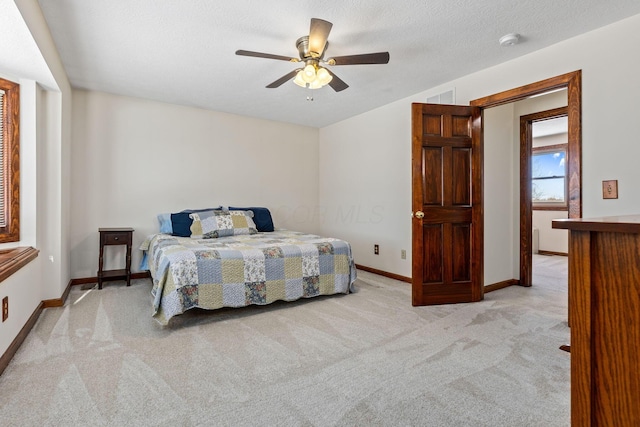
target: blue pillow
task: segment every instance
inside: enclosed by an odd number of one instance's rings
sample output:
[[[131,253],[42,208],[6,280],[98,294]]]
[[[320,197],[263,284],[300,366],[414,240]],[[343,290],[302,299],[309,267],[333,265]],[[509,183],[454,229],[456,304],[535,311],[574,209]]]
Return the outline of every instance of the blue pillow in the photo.
[[[191,237],[191,230],[192,220],[187,212],[182,212],[178,213],[171,213],[172,233],[173,236],[187,237]]]
[[[256,225],[257,230],[260,232],[274,232],[274,226],[272,217],[268,208],[262,207],[229,207],[228,210],[250,210],[254,212],[253,220]]]
[[[190,213],[201,212],[218,209],[222,207],[216,208],[194,209],[187,209],[178,213],[164,214],[159,214],[158,219],[160,222],[160,232],[182,237],[191,237],[191,232],[190,228],[192,224],[192,220],[189,216]],[[169,222],[166,221],[166,217],[169,217]]]
[[[171,234],[173,233],[172,225],[171,220],[171,214],[169,213],[162,213],[157,215],[157,218],[159,222],[160,227],[159,230],[160,233]]]

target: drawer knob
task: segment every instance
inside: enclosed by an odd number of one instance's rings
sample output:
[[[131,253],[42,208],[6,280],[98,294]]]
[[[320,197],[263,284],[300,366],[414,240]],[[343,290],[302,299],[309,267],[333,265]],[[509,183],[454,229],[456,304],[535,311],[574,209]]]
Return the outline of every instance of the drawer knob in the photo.
[[[114,240],[119,240],[119,237],[115,236],[117,237],[114,237]]]

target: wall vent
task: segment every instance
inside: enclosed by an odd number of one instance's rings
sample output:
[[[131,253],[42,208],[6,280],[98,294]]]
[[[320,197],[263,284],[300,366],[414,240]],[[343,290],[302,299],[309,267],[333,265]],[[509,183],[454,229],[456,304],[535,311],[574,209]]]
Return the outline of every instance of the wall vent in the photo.
[[[444,104],[455,105],[455,88],[444,92],[427,98],[427,103],[438,104]]]

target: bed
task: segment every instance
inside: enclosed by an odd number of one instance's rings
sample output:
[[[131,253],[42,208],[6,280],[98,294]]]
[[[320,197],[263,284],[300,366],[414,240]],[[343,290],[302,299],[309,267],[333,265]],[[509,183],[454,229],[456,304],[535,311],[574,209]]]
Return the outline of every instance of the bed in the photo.
[[[191,222],[187,230],[184,223],[181,233],[177,213],[171,232],[161,224],[161,232],[147,237],[140,247],[144,252],[141,268],[150,272],[153,283],[153,316],[162,324],[167,324],[171,318],[193,308],[212,309],[269,304],[277,300],[292,301],[302,298],[351,292],[356,273],[350,244],[342,240],[287,230],[257,231],[261,218],[254,222],[254,210],[211,209],[186,212]],[[259,227],[264,230],[274,229],[270,227]]]

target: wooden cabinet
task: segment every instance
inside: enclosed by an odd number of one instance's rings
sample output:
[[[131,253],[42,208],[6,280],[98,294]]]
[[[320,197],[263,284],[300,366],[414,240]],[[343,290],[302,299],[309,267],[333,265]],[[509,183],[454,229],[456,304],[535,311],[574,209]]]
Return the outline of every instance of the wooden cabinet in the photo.
[[[97,275],[98,279],[98,287],[102,290],[103,281],[114,280],[125,280],[130,287],[131,269],[132,236],[134,230],[131,228],[99,228],[100,239],[99,264]],[[116,270],[104,270],[104,247],[111,245],[126,245],[126,251],[125,268]]]
[[[572,426],[640,426],[640,215],[589,219],[553,220],[553,228],[569,229],[569,314],[571,325],[571,412]]]

